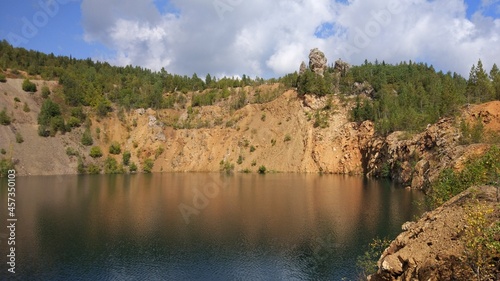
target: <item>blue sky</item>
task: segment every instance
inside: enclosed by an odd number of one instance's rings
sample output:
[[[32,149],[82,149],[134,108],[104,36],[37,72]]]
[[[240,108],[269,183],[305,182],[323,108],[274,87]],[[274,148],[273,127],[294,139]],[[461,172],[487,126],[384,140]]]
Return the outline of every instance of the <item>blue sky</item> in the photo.
[[[158,70],[163,67],[170,72],[182,74],[242,75],[275,77],[297,70],[302,60],[306,60],[310,49],[318,47],[325,52],[330,62],[340,58],[354,64],[360,64],[366,59],[373,61],[377,59],[392,63],[411,60],[424,60],[438,69],[456,71],[466,76],[471,65],[481,58],[487,69],[494,63],[500,63],[500,16],[500,0],[465,1],[453,0],[403,0],[395,2],[376,0],[303,0],[250,1],[236,0],[32,0],[19,1],[9,0],[0,11],[0,39],[6,39],[14,45],[47,53],[107,61],[116,65],[134,64]]]

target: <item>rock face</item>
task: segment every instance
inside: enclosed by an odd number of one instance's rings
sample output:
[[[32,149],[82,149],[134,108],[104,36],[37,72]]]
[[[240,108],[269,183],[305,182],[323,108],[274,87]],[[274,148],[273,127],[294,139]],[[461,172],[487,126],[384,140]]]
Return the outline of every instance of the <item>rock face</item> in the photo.
[[[433,280],[476,280],[469,262],[464,254],[466,237],[465,232],[467,228],[467,214],[471,212],[471,206],[492,210],[492,214],[486,217],[486,225],[499,219],[498,204],[496,198],[496,188],[491,186],[473,187],[456,196],[442,206],[431,212],[427,213],[417,222],[403,224],[403,231],[390,245],[383,253],[378,262],[379,269],[376,274],[369,276],[368,280],[374,281]]]
[[[302,75],[307,69],[307,67],[304,61],[302,61],[299,69],[299,75]]]
[[[323,76],[327,68],[327,59],[324,53],[317,48],[313,48],[315,49],[311,49],[309,56],[309,67],[312,71],[318,75]]]
[[[349,70],[351,66],[349,63],[345,62],[340,59],[336,61],[335,62],[334,69],[341,73],[343,75],[345,75]]]

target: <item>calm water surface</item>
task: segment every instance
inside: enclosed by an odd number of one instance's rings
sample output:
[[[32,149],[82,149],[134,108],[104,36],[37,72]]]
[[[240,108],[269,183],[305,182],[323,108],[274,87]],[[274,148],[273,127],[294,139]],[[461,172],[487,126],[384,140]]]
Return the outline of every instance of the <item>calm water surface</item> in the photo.
[[[387,236],[394,238],[403,223],[414,218],[420,212],[414,203],[422,194],[396,187],[390,183],[357,177],[327,176],[292,174],[237,174],[233,176],[214,174],[156,174],[152,175],[17,177],[16,275],[8,274],[6,263],[7,245],[6,234],[6,179],[0,179],[2,230],[0,230],[2,266],[0,280],[330,280],[353,279],[357,278],[356,258],[367,249],[367,245],[373,238]]]

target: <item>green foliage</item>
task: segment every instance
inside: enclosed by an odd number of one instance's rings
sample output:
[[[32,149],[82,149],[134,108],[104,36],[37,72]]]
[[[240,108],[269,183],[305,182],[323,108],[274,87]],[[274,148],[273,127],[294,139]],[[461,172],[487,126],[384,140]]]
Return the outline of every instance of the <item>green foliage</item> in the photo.
[[[80,127],[81,123],[81,122],[78,118],[71,116],[68,120],[67,125],[72,128],[79,127]]]
[[[376,272],[378,268],[377,263],[382,253],[390,244],[392,241],[386,238],[381,239],[375,237],[369,245],[369,250],[365,251],[363,255],[358,257],[356,264],[360,271],[360,279],[366,280],[367,276]]]
[[[0,124],[3,125],[10,125],[11,121],[11,119],[9,115],[7,113],[5,108],[1,111],[0,112]]]
[[[47,99],[51,93],[51,92],[48,86],[46,85],[45,84],[42,88],[42,98]]]
[[[90,146],[93,145],[93,139],[91,135],[90,129],[87,128],[82,135],[81,139],[81,143],[86,146]]]
[[[267,171],[266,167],[262,165],[258,168],[258,173],[261,174],[265,174]]]
[[[291,136],[288,134],[286,134],[284,138],[284,142],[286,142],[291,141]]]
[[[158,159],[159,155],[160,157],[161,155],[164,151],[164,148],[160,146],[161,147],[158,147],[155,151],[155,159]]]
[[[123,155],[122,156],[122,162],[124,166],[128,166],[130,162],[131,155],[130,151],[124,151]]]
[[[250,151],[251,153],[255,151],[256,149],[252,144],[250,147]]]
[[[482,121],[479,117],[474,124],[470,125],[464,120],[461,121],[460,127],[462,135],[460,139],[460,143],[464,145],[479,143],[483,141],[484,133],[484,126]]]
[[[17,144],[18,142],[19,144],[24,142],[23,136],[22,136],[20,132],[16,132],[15,136]]]
[[[457,114],[460,107],[466,100],[466,93],[467,81],[458,74],[436,72],[433,67],[428,65],[403,62],[397,65],[364,63],[364,65],[352,67],[347,76],[341,78],[340,83],[346,93],[351,93],[355,82],[361,83],[367,82],[375,88],[370,98],[363,98],[357,97],[356,103],[351,112],[351,120],[357,122],[368,120],[374,121],[376,131],[381,134],[387,134],[397,130],[410,131],[420,131],[430,124],[437,122],[442,117],[448,117]]]
[[[22,89],[27,92],[36,92],[37,90],[36,84],[35,84],[28,79],[27,78],[23,81],[22,85]]]
[[[124,172],[123,166],[116,161],[117,160],[110,156],[108,156],[104,162],[104,170],[105,174],[120,174]]]
[[[2,73],[0,73],[0,81],[1,83],[5,83],[7,81],[6,76]]]
[[[98,165],[94,164],[89,164],[87,168],[87,173],[92,175],[95,174],[99,174],[101,173],[101,169]]]
[[[31,111],[27,103],[25,102],[23,107],[23,111],[26,112],[30,112]]]
[[[22,101],[17,97],[14,97],[14,102],[17,102],[15,103],[20,102]]]
[[[119,143],[115,141],[113,142],[112,142],[109,148],[109,152],[110,154],[114,154],[117,155],[121,153],[121,147]]]
[[[251,166],[256,166],[257,163],[256,160],[254,160],[251,162]]]
[[[80,174],[85,174],[86,172],[86,168],[82,159],[81,158],[81,157],[78,158],[77,169],[77,173]]]
[[[15,169],[15,166],[13,162],[9,159],[0,158],[0,179],[1,177],[5,177],[8,175],[8,171],[12,169]]]
[[[211,92],[193,95],[192,100],[192,105],[193,107],[200,106],[204,106],[211,105],[216,101],[218,94],[218,92],[214,90],[212,90]]]
[[[220,165],[220,171],[226,173],[226,174],[230,174],[233,173],[234,169],[234,164],[230,163],[229,161],[221,160]]]
[[[97,158],[102,157],[103,154],[101,148],[98,146],[94,146],[90,148],[90,153],[89,155],[93,158]]]
[[[39,135],[45,137],[50,135],[54,136],[57,132],[57,130],[61,130],[61,132],[65,132],[66,127],[64,123],[64,120],[61,115],[61,110],[59,105],[48,99],[43,102],[40,113],[39,113],[38,117],[39,131]],[[47,131],[48,128],[51,131]]]
[[[464,169],[460,172],[456,172],[450,169],[446,169],[441,172],[438,178],[432,185],[426,198],[428,204],[431,208],[435,208],[439,206],[461,192],[472,186],[487,184],[491,184],[499,181],[500,177],[500,154],[500,149],[495,146],[479,157],[473,158],[466,162]]]
[[[239,155],[237,162],[238,165],[241,165],[243,162],[245,158],[241,155]]]
[[[3,148],[0,149],[0,154],[5,155],[6,154],[6,150]]]
[[[318,96],[324,96],[333,92],[334,77],[332,73],[326,72],[324,73],[324,77],[319,76],[309,69],[307,69],[304,73],[298,76],[297,85],[298,95],[302,96],[306,94],[314,94]]]
[[[145,160],[143,166],[143,172],[146,173],[151,173],[154,165],[154,160],[149,158]]]
[[[266,114],[264,113],[262,113],[261,117],[261,121],[265,121],[266,119]]]
[[[129,170],[131,173],[135,173],[137,170],[138,169],[136,164],[133,162],[131,162],[129,166]]]
[[[79,155],[78,151],[71,147],[67,147],[66,150],[66,154],[69,156],[79,156]]]
[[[231,109],[236,110],[237,110],[244,107],[247,103],[247,95],[245,91],[240,91],[234,98],[231,104]]]

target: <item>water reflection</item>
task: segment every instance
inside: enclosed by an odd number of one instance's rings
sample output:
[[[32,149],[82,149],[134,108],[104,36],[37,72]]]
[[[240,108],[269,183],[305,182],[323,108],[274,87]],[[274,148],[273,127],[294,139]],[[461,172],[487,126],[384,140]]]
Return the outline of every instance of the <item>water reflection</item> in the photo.
[[[158,174],[146,175],[35,177],[18,179],[18,215],[20,219],[18,232],[19,270],[18,279],[73,279],[95,280],[102,279],[187,279],[191,280],[262,279],[328,279],[355,278],[355,259],[373,237],[389,235],[393,236],[399,232],[401,224],[418,213],[413,202],[422,195],[417,192],[396,188],[389,183],[356,177],[283,174],[225,176],[218,174]],[[219,191],[208,194],[207,199],[187,223],[179,209],[180,204],[196,207],[194,200],[208,188]],[[6,193],[1,192],[2,202],[6,202]]]

